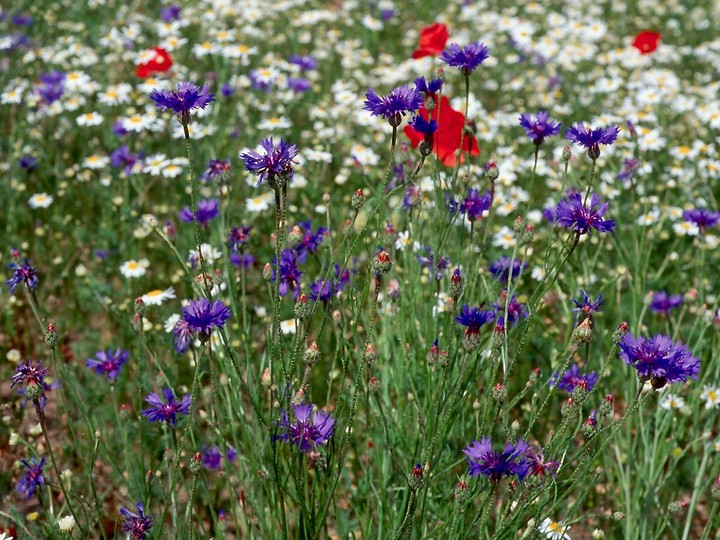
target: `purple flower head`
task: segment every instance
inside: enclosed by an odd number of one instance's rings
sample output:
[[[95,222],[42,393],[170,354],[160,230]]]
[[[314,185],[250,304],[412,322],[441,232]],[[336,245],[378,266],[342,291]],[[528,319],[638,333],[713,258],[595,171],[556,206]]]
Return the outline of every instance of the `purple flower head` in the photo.
[[[700,362],[682,343],[673,341],[668,335],[657,335],[651,338],[634,337],[629,333],[625,333],[618,344],[620,348],[619,357],[629,365],[635,367],[640,377],[644,380],[651,380],[653,387],[657,389],[662,387],[667,383],[676,383],[682,381],[686,381],[690,378],[696,379],[700,371]]]
[[[421,267],[428,268],[436,280],[441,280],[450,265],[450,261],[449,257],[438,257],[437,260],[431,248],[425,245],[424,250],[427,255],[420,255],[416,257]]]
[[[380,96],[371,88],[368,89],[364,103],[364,109],[370,111],[372,116],[380,116],[386,119],[390,125],[396,128],[401,122],[406,113],[417,111],[422,104],[422,98],[418,90],[409,86],[404,86],[393,89],[387,96]]]
[[[465,334],[475,334],[479,333],[480,327],[489,322],[493,321],[495,318],[495,313],[492,311],[483,311],[476,307],[471,308],[467,305],[463,305],[459,316],[453,320],[459,324],[466,327]]]
[[[267,138],[260,141],[263,153],[259,153],[253,149],[239,155],[245,164],[247,170],[255,173],[258,177],[257,187],[265,180],[270,187],[274,189],[287,182],[291,181],[294,175],[294,159],[297,155],[298,151],[295,145],[288,145],[282,138],[276,147],[272,138]]]
[[[13,262],[7,266],[13,271],[13,275],[9,279],[5,281],[5,284],[9,286],[10,293],[14,294],[16,287],[22,283],[31,291],[35,289],[38,283],[38,275],[39,271],[36,267],[32,267],[27,259],[25,259],[22,265]]]
[[[704,233],[707,228],[716,226],[720,220],[720,213],[715,211],[710,211],[704,208],[696,208],[698,209],[687,210],[683,212],[683,217],[686,222],[693,223],[697,226],[701,233]]]
[[[111,159],[111,165],[116,168],[124,167],[125,174],[129,176],[132,172],[133,167],[142,156],[142,154],[136,156],[129,151],[129,147],[126,145],[122,145],[113,152],[110,157]]]
[[[639,169],[641,164],[640,160],[633,158],[626,158],[623,162],[620,172],[618,174],[618,178],[624,182],[631,180]]]
[[[669,295],[664,291],[656,291],[653,295],[649,308],[652,312],[668,315],[672,309],[675,309],[680,307],[683,301],[683,296],[679,294],[675,295]]]
[[[307,71],[316,69],[317,65],[317,62],[312,56],[308,55],[301,56],[292,54],[287,61],[292,64],[298,66],[303,70]]]
[[[289,77],[287,79],[287,87],[291,90],[296,93],[302,93],[306,92],[311,89],[311,83],[308,79],[300,77],[301,78]]]
[[[587,391],[591,391],[598,380],[599,376],[596,372],[592,372],[586,375],[582,374],[575,363],[567,370],[561,374],[557,372],[553,374],[548,383],[550,387],[556,386],[558,389],[563,390],[571,394],[575,389],[579,387]]]
[[[297,268],[298,261],[294,251],[286,249],[281,254],[279,266],[279,296],[285,296],[291,290],[293,293],[293,298],[295,298],[299,292],[300,277],[303,273]],[[273,261],[274,268],[271,280],[274,281],[277,279],[277,259]]]
[[[556,461],[546,461],[542,450],[531,446],[526,452],[525,454],[529,461],[530,465],[530,475],[542,478],[547,475],[555,476],[555,474],[559,468],[560,463]]]
[[[498,482],[504,477],[517,477],[521,482],[530,471],[531,464],[526,455],[530,447],[523,439],[518,439],[518,443],[514,444],[508,442],[502,452],[492,451],[492,439],[484,436],[481,441],[474,440],[463,452],[467,457],[470,468],[469,475],[474,476],[481,474],[487,477],[492,482]]]
[[[36,168],[37,160],[34,156],[30,155],[25,155],[20,158],[19,163],[20,167],[28,172],[32,171]]]
[[[210,470],[219,470],[221,467],[221,463],[223,454],[218,448],[214,446],[205,447],[202,452],[202,460],[204,468]]]
[[[418,207],[422,204],[423,196],[421,189],[415,184],[411,183],[406,186],[402,204],[405,209],[410,210]]]
[[[153,392],[146,397],[146,402],[152,406],[142,411],[142,415],[148,418],[149,422],[165,422],[175,427],[177,420],[177,414],[182,414],[186,415],[190,414],[191,398],[188,393],[179,401],[176,400],[172,389],[165,387],[162,391],[165,399],[164,403],[157,393]]]
[[[29,461],[24,460],[20,460],[25,467],[25,471],[23,476],[18,483],[17,488],[17,492],[25,494],[27,499],[30,499],[35,492],[37,486],[45,485],[45,481],[42,470],[45,463],[45,457],[42,457],[39,463],[35,457],[31,457]]]
[[[607,145],[611,145],[615,142],[620,130],[619,126],[611,125],[605,128],[599,128],[593,129],[582,124],[575,124],[566,130],[565,138],[587,149],[591,159],[597,159],[600,154],[599,144]]]
[[[129,352],[118,347],[114,353],[110,348],[106,351],[98,351],[95,356],[95,359],[86,359],[86,366],[95,370],[98,375],[106,375],[108,379],[112,381],[117,378],[122,365],[126,363],[129,357]]]
[[[15,368],[16,373],[11,378],[11,388],[17,384],[22,383],[26,386],[31,385],[42,385],[45,377],[48,373],[48,369],[42,366],[41,361],[38,361],[35,365],[31,359],[26,362],[20,364]]]
[[[221,93],[225,98],[232,96],[235,92],[235,88],[232,84],[225,82],[221,87]]]
[[[233,251],[237,251],[241,247],[249,241],[249,233],[251,228],[248,226],[242,225],[239,227],[233,227],[230,232],[228,238],[228,243],[230,247]]]
[[[484,217],[485,212],[490,210],[492,200],[492,196],[489,190],[486,190],[485,194],[481,196],[478,190],[473,188],[468,188],[468,192],[466,197],[461,204],[459,209],[461,213],[466,214],[470,222],[476,221]]]
[[[209,162],[204,172],[199,179],[202,182],[218,178],[223,178],[229,174],[231,166],[230,165],[230,160],[212,159]]]
[[[124,137],[128,132],[127,131],[123,126],[123,125],[122,121],[118,120],[116,120],[113,125],[112,130],[113,134],[120,138]]]
[[[261,70],[257,69],[252,69],[249,74],[250,81],[252,87],[258,90],[261,90],[266,93],[270,93],[273,85],[274,81],[263,76]]]
[[[247,269],[253,265],[255,261],[255,257],[253,255],[244,253],[232,252],[229,257],[230,263],[239,268],[243,268]]]
[[[209,337],[209,336],[214,327],[222,328],[227,320],[232,316],[230,309],[220,300],[216,300],[210,301],[204,297],[197,300],[191,300],[186,306],[182,308],[183,317],[191,329],[201,334],[201,340],[204,336]]]
[[[601,233],[614,232],[615,224],[614,220],[603,219],[608,207],[608,203],[601,203],[600,196],[596,193],[592,193],[588,207],[583,201],[581,193],[575,193],[559,202],[555,210],[555,222],[561,226],[571,229],[581,235],[589,233],[594,229]]]
[[[437,122],[433,119],[426,120],[421,116],[416,116],[409,122],[409,126],[424,136],[426,140],[430,141],[430,144],[432,144],[432,136],[434,135],[438,128]]]
[[[204,109],[210,102],[214,101],[214,94],[210,93],[209,88],[207,84],[201,88],[190,82],[179,82],[177,86],[177,90],[158,90],[156,89],[151,92],[150,97],[161,110],[171,110],[178,115],[181,122],[184,126],[189,122],[190,112],[194,109],[200,108]]]
[[[554,121],[550,118],[548,112],[541,111],[536,114],[534,119],[529,113],[524,113],[520,115],[520,125],[525,131],[527,136],[538,146],[542,144],[545,138],[558,135],[562,124]]]
[[[296,445],[301,452],[307,453],[328,441],[334,432],[335,420],[331,414],[320,410],[313,412],[314,404],[293,405],[293,414],[296,422],[291,423],[287,412],[283,410],[278,426],[281,433],[277,435],[277,439]]]
[[[174,5],[167,6],[161,9],[160,15],[162,19],[166,22],[170,22],[177,21],[181,19],[181,12],[182,10],[180,6],[173,4]]]
[[[207,227],[209,222],[219,216],[220,214],[218,206],[219,204],[217,199],[203,199],[198,202],[195,215],[196,215],[198,224],[203,228]],[[192,209],[189,207],[183,207],[177,216],[182,221],[193,224],[194,220]]]
[[[307,261],[308,254],[314,254],[320,246],[328,232],[328,228],[320,226],[314,233],[312,227],[311,220],[306,220],[308,221],[299,222],[298,226],[301,230],[303,235],[299,242],[294,248],[297,255],[297,260],[299,264],[303,264]]]
[[[187,352],[192,341],[192,334],[193,330],[185,319],[179,319],[172,330],[173,335],[174,347],[179,354],[183,354]]]
[[[428,82],[426,81],[425,77],[422,76],[415,79],[414,83],[417,90],[426,96],[431,95],[437,94],[443,86],[443,82],[442,79],[434,79]]]
[[[136,505],[137,513],[132,512],[123,507],[120,508],[120,513],[124,516],[124,521],[121,526],[121,530],[127,534],[127,538],[133,540],[144,540],[152,527],[153,521],[151,517],[146,515],[144,511],[144,507],[142,503],[138,502]]]
[[[478,42],[468,44],[464,49],[455,43],[449,45],[446,50],[441,53],[440,59],[448,65],[452,67],[457,67],[466,78],[472,72],[489,57],[489,49],[484,43]]]
[[[520,303],[515,295],[513,294],[507,304],[507,321],[509,326],[511,327],[522,318],[526,318],[529,316],[529,312],[525,304]],[[497,316],[504,319],[505,311],[506,308],[505,301],[494,303],[493,307]],[[507,293],[505,290],[505,296]]]
[[[597,313],[601,311],[600,307],[603,305],[603,298],[601,294],[593,302],[591,298],[583,289],[580,289],[580,299],[572,299],[576,307],[571,310],[576,313],[576,322],[587,318],[591,318],[593,313]]]
[[[502,257],[489,265],[489,272],[502,283],[506,283],[510,277],[513,279],[517,278],[528,265],[517,260],[506,257]]]
[[[453,215],[459,210],[460,204],[451,193],[447,192],[445,194],[445,201],[446,207],[449,213]]]
[[[310,287],[310,299],[314,301],[320,300],[325,304],[335,297],[339,291],[343,290],[349,281],[350,273],[347,267],[341,274],[341,268],[339,264],[335,264],[335,278],[326,281],[324,280],[318,280],[312,283]]]
[[[33,17],[28,13],[18,13],[12,16],[11,21],[13,25],[18,26],[31,26],[33,23]]]

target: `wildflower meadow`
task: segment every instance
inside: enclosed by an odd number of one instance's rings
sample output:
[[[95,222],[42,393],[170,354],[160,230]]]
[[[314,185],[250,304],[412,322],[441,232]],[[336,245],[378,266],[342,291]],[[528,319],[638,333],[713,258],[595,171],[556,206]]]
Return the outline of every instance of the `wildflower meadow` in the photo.
[[[714,1],[594,1],[208,0],[19,0],[0,7],[0,286],[0,539],[642,539],[720,539],[720,366],[720,4]]]

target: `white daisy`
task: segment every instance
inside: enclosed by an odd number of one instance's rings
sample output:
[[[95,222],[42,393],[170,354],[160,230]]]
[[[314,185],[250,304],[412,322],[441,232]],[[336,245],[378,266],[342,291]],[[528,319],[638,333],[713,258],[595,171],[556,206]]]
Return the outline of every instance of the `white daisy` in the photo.
[[[269,209],[272,203],[266,195],[262,195],[257,197],[251,198],[246,200],[246,209],[250,212],[258,212],[263,211]]]
[[[83,114],[76,118],[76,123],[80,126],[96,126],[102,123],[104,117],[98,113],[93,111],[93,112]]]
[[[547,518],[539,525],[538,530],[541,534],[545,534],[547,539],[554,540],[571,540],[571,537],[566,533],[571,527],[558,522],[554,521],[549,518]]]
[[[664,396],[660,402],[660,407],[667,410],[676,409],[681,409],[685,404],[683,398],[672,394],[667,394],[669,395]]]
[[[71,515],[67,515],[58,520],[58,525],[59,529],[63,532],[70,532],[74,528],[75,524],[75,518]]]
[[[280,116],[282,117],[274,117],[266,119],[260,122],[257,129],[264,130],[268,130],[270,131],[278,129],[286,129],[291,127],[291,123],[287,118]]]
[[[182,318],[179,314],[176,313],[167,318],[164,324],[164,330],[168,333],[172,333],[174,329],[177,324]]]
[[[700,398],[706,401],[705,408],[707,409],[716,408],[720,403],[720,391],[718,388],[708,385],[704,385],[703,391]]]
[[[296,322],[293,318],[288,320],[282,321],[280,323],[280,329],[283,334],[296,334]]]
[[[99,170],[105,168],[109,164],[110,160],[107,156],[103,156],[96,154],[88,156],[83,163],[83,167],[94,170]]]
[[[53,197],[44,193],[32,195],[28,201],[29,206],[34,209],[41,208],[48,208],[52,203],[54,199]]]
[[[123,263],[120,268],[120,271],[124,277],[129,278],[134,278],[143,276],[146,272],[146,268],[137,261],[135,260],[130,260]]]
[[[165,300],[172,299],[176,298],[174,287],[169,288],[164,290],[155,289],[141,296],[141,298],[146,305],[161,305]]]

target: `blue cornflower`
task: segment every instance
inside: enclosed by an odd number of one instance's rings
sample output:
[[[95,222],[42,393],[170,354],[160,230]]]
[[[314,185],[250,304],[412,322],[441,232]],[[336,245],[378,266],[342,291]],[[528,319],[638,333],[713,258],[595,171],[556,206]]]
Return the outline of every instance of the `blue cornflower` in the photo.
[[[513,294],[507,303],[507,318],[508,326],[512,327],[516,322],[522,318],[526,318],[529,316],[529,312],[525,304],[520,303],[515,295]],[[506,299],[507,291],[504,291],[501,301],[493,304],[493,307],[497,316],[504,319],[506,304],[505,305]]]
[[[230,248],[234,251],[238,251],[239,248],[249,241],[249,233],[251,228],[248,226],[242,225],[239,227],[232,227],[228,237],[228,241]]]
[[[603,305],[603,297],[601,293],[594,302],[583,289],[580,289],[580,299],[572,299],[576,307],[571,310],[576,313],[576,320],[591,318],[593,313],[596,313],[601,311],[600,307]]]
[[[472,222],[476,221],[484,217],[485,213],[490,210],[492,200],[492,196],[489,190],[486,190],[485,194],[481,196],[476,188],[468,188],[468,192],[466,197],[461,204],[459,208],[461,213],[466,214],[469,221]]]
[[[605,128],[599,128],[593,129],[582,124],[575,124],[567,129],[565,136],[568,140],[574,142],[587,149],[589,157],[594,160],[598,158],[600,154],[599,144],[607,145],[611,145],[615,142],[620,130],[619,126],[611,125]]]
[[[467,335],[478,334],[481,326],[494,320],[496,314],[492,311],[483,311],[476,307],[470,308],[469,305],[463,305],[459,316],[454,319],[458,324],[466,327],[465,334]]]
[[[307,71],[316,69],[317,65],[317,62],[312,56],[308,55],[301,56],[293,54],[288,58],[288,62],[299,67],[303,70]]]
[[[136,504],[137,514],[130,511],[123,507],[120,508],[120,512],[125,519],[121,526],[121,530],[128,534],[127,539],[138,540],[144,540],[152,527],[153,521],[151,517],[146,515],[144,511],[144,507],[142,503],[139,502]]]
[[[715,227],[720,220],[720,213],[715,211],[710,211],[704,208],[696,208],[698,209],[687,210],[683,212],[683,217],[686,222],[694,223],[702,234],[709,227]]]
[[[492,439],[488,437],[483,437],[480,442],[474,440],[463,452],[467,457],[470,467],[469,474],[473,476],[484,475],[493,483],[499,482],[502,478],[516,476],[521,482],[531,470],[531,463],[527,456],[531,446],[522,439],[518,439],[517,444],[507,443],[502,453],[492,451]]]
[[[654,312],[669,315],[670,311],[679,307],[683,301],[683,297],[681,294],[669,295],[664,291],[658,291],[653,294],[649,309]]]
[[[145,401],[151,405],[151,407],[142,411],[142,415],[148,418],[150,422],[165,422],[173,426],[176,424],[178,414],[188,415],[190,413],[191,399],[190,395],[186,394],[180,401],[176,400],[172,389],[168,388],[164,388],[162,392],[165,399],[165,403],[157,393],[153,392],[147,396]]]
[[[202,460],[204,468],[210,470],[219,470],[221,467],[221,463],[223,454],[218,448],[214,446],[205,447],[202,452]]]
[[[311,89],[312,85],[310,80],[300,77],[287,77],[287,87],[291,90],[296,93],[302,93],[306,92]]]
[[[7,266],[13,271],[12,277],[5,281],[5,284],[9,286],[11,294],[14,294],[15,290],[19,284],[24,283],[30,291],[34,290],[38,283],[38,268],[32,266],[26,258],[23,264],[11,263]]]
[[[230,160],[213,159],[208,162],[206,169],[199,179],[202,183],[216,178],[222,178],[229,174],[231,166],[230,164]]]
[[[392,90],[387,96],[380,96],[371,88],[368,89],[364,103],[364,109],[370,111],[372,116],[380,116],[386,119],[393,128],[398,127],[406,113],[418,111],[422,104],[422,98],[420,92],[415,88],[408,86],[402,86]]]
[[[197,300],[191,300],[186,306],[182,308],[183,318],[188,325],[190,329],[199,333],[199,339],[204,340],[209,339],[210,334],[214,327],[222,328],[227,320],[232,316],[230,309],[220,300],[216,300],[210,301],[204,297]]]
[[[639,376],[645,380],[650,380],[655,389],[662,388],[667,383],[685,382],[690,378],[696,379],[700,371],[700,362],[682,343],[673,341],[671,337],[664,335],[657,335],[651,338],[634,337],[629,333],[625,333],[618,344],[620,348],[619,357],[637,370]]]
[[[95,354],[96,359],[86,359],[86,366],[95,370],[98,375],[106,375],[108,379],[112,381],[117,378],[122,365],[126,363],[129,357],[129,351],[123,350],[118,347],[114,353],[110,348],[106,351],[99,351]]]
[[[423,195],[421,189],[416,185],[411,183],[407,185],[403,198],[402,204],[405,209],[410,210],[419,207],[422,203],[423,199]]]
[[[285,296],[289,291],[293,291],[293,298],[295,298],[299,292],[299,284],[302,273],[297,266],[298,262],[295,252],[291,250],[285,249],[281,254],[279,265],[279,296]],[[273,260],[274,266],[271,281],[276,281],[277,277],[277,260]]]
[[[36,168],[37,164],[37,160],[34,156],[30,155],[25,155],[20,158],[19,163],[20,167],[28,172],[32,171]]]
[[[422,76],[415,79],[414,83],[417,90],[426,96],[431,95],[437,94],[443,86],[443,82],[441,78],[434,79],[430,81],[426,81],[425,77]]]
[[[15,369],[16,373],[11,378],[11,388],[17,384],[22,383],[26,386],[38,385],[42,385],[45,377],[48,373],[48,369],[42,366],[41,360],[33,365],[33,360],[31,359],[20,364]]]
[[[431,248],[425,245],[424,249],[426,255],[420,255],[416,257],[421,266],[429,269],[434,278],[438,281],[442,279],[450,265],[450,261],[449,257],[438,257],[437,260]]]
[[[209,222],[220,215],[219,208],[219,203],[217,199],[203,199],[198,202],[195,214],[199,225],[204,228],[207,227]],[[195,222],[192,210],[190,207],[183,207],[177,216],[182,221],[189,223]]]
[[[258,177],[257,187],[265,180],[273,190],[292,180],[294,173],[294,158],[298,155],[298,150],[295,145],[288,145],[282,138],[276,147],[271,137],[261,140],[260,145],[264,152],[260,153],[254,150],[250,150],[239,155],[245,164],[247,170],[255,173]]]
[[[194,109],[200,108],[204,109],[210,102],[214,101],[214,94],[210,93],[209,88],[207,84],[201,88],[190,82],[179,82],[176,91],[164,90],[160,90],[156,89],[151,92],[150,97],[161,110],[171,110],[177,114],[180,121],[185,127],[188,123],[190,118],[190,112]]]
[[[175,324],[172,331],[174,340],[174,348],[179,354],[183,354],[187,352],[192,342],[192,336],[193,330],[185,319],[180,319]]]
[[[241,268],[241,267],[246,269],[253,265],[255,261],[255,257],[253,255],[245,253],[232,252],[229,257],[230,262],[235,266]]]
[[[523,127],[528,137],[538,146],[542,144],[545,138],[555,136],[559,133],[562,124],[554,121],[550,118],[548,112],[541,111],[536,114],[534,119],[529,113],[524,113],[520,115],[520,126]]]
[[[466,78],[472,72],[489,57],[489,49],[484,43],[478,42],[468,44],[464,49],[455,43],[449,45],[445,51],[440,55],[440,59],[448,65],[452,67],[457,67]]]
[[[325,305],[332,298],[345,287],[349,281],[350,273],[347,267],[341,274],[341,268],[339,264],[335,264],[335,278],[327,280],[317,280],[310,285],[310,299],[314,301],[321,300]]]
[[[308,254],[314,254],[322,243],[328,232],[327,228],[321,226],[313,233],[311,220],[306,220],[308,221],[299,222],[298,227],[302,233],[302,237],[294,248],[297,255],[297,260],[299,264],[303,264],[307,261]]]
[[[594,229],[601,233],[614,232],[615,224],[614,220],[603,219],[608,207],[608,203],[601,203],[600,197],[597,193],[593,193],[590,197],[589,206],[586,206],[580,193],[574,193],[559,202],[555,210],[555,222],[564,227],[572,229],[580,235],[589,233]]]
[[[161,9],[160,14],[162,19],[167,22],[177,21],[181,19],[181,12],[182,10],[180,6],[173,4]]]
[[[633,158],[626,158],[623,162],[620,172],[618,174],[618,178],[624,182],[631,180],[640,168],[641,164],[640,160]]]
[[[489,265],[489,272],[502,283],[507,282],[510,276],[513,280],[516,279],[527,266],[527,264],[523,263],[516,259],[512,259],[507,257],[502,257]]]
[[[431,152],[433,137],[438,128],[437,122],[434,119],[426,120],[421,116],[417,115],[409,122],[409,126],[424,136],[429,145]]]
[[[557,388],[572,394],[575,389],[579,387],[588,392],[592,390],[599,378],[599,376],[596,372],[592,372],[586,375],[582,374],[576,364],[574,364],[562,374],[558,372],[553,374],[548,383],[550,387],[556,386]]]
[[[313,413],[314,404],[293,405],[293,414],[296,422],[290,422],[287,411],[283,411],[278,426],[281,432],[276,438],[296,445],[301,452],[307,453],[328,441],[334,432],[335,420],[330,413],[318,410]]]
[[[25,467],[25,471],[23,476],[18,483],[17,487],[17,491],[21,493],[25,493],[27,499],[30,499],[35,492],[37,486],[45,485],[45,481],[42,470],[45,463],[45,457],[42,457],[39,463],[35,457],[31,457],[29,461],[24,460],[20,460]]]
[[[123,167],[125,174],[129,176],[132,172],[134,165],[142,158],[143,154],[135,155],[130,153],[128,145],[122,145],[113,152],[110,157],[111,159],[111,165],[116,168]]]

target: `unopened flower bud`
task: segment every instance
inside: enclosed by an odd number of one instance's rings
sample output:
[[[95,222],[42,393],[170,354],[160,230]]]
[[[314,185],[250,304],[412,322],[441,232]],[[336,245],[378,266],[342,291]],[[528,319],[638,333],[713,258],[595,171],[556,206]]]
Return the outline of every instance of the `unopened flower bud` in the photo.
[[[375,377],[371,377],[368,382],[368,388],[369,392],[374,393],[378,392],[380,387],[380,383],[379,379]]]
[[[332,316],[333,322],[337,325],[341,324],[342,318],[342,314],[339,309],[338,311],[337,309],[332,312]]]
[[[493,387],[492,394],[493,398],[497,401],[501,403],[505,401],[507,397],[507,390],[505,386],[499,383]]]
[[[515,434],[519,431],[520,427],[520,424],[518,420],[516,419],[511,423],[510,427],[513,433],[514,434]]]
[[[199,474],[203,468],[203,464],[202,455],[197,451],[191,459],[190,464],[190,471],[194,474]]]
[[[262,274],[262,278],[266,281],[271,281],[273,277],[273,271],[272,267],[270,263],[266,263],[263,269]]]
[[[485,174],[487,178],[491,181],[496,180],[499,176],[499,170],[496,164],[492,160],[485,165]]]
[[[667,509],[670,514],[676,514],[682,511],[687,505],[687,503],[682,501],[673,501],[668,504],[668,505]]]
[[[288,236],[288,245],[290,249],[294,249],[296,247],[301,243],[304,238],[304,233],[300,226],[296,225],[292,227],[292,228]]]
[[[458,482],[454,489],[454,495],[457,502],[461,503],[467,500],[469,494],[468,489],[467,482],[463,479]]]
[[[612,339],[615,344],[619,343],[625,333],[629,332],[629,326],[627,322],[622,322],[617,328],[613,334]]]
[[[714,481],[711,487],[711,497],[716,501],[720,501],[720,475],[718,475]]]
[[[59,337],[54,324],[53,323],[49,323],[46,328],[46,331],[44,337],[45,342],[48,347],[54,347],[58,343]]]
[[[433,343],[428,352],[426,356],[426,361],[429,365],[433,365],[438,361],[439,353],[438,340],[436,339]]]
[[[377,253],[376,253],[373,259],[373,267],[376,272],[382,275],[388,273],[392,268],[392,263],[391,258],[388,252],[384,250],[381,250]]]
[[[331,199],[329,192],[324,192],[322,198],[323,203],[327,204],[330,203]]]
[[[620,521],[624,519],[625,517],[625,513],[617,511],[618,512],[615,512],[611,515],[612,519],[616,521]]]
[[[44,389],[42,384],[37,382],[30,382],[25,388],[25,396],[29,399],[34,401],[40,399],[44,393]]]
[[[463,289],[463,280],[458,267],[453,273],[451,277],[451,282],[449,290],[449,294],[452,299],[456,302],[462,293]]]
[[[419,488],[423,484],[424,478],[424,472],[422,467],[420,464],[416,464],[412,469],[408,476],[408,482],[411,489],[415,490]]]
[[[561,409],[561,416],[566,417],[574,416],[577,408],[576,403],[571,396],[562,404]]]
[[[319,360],[320,356],[320,352],[317,343],[313,340],[305,351],[304,356],[304,360],[305,364],[311,366],[315,364]]]
[[[599,529],[594,529],[592,532],[592,536],[593,540],[602,540],[605,538],[605,534],[603,530]]]
[[[566,146],[563,147],[562,154],[562,159],[564,162],[568,162],[571,158],[571,151],[570,147],[566,145]]]
[[[351,206],[353,210],[357,211],[362,208],[365,203],[365,198],[364,193],[362,189],[357,189],[352,196],[351,201]]]
[[[375,348],[372,343],[368,343],[365,348],[364,355],[365,360],[369,365],[375,362],[377,358],[377,353]]]
[[[517,238],[523,230],[524,229],[523,224],[524,224],[522,216],[517,216],[513,224],[513,230],[516,236]]]
[[[585,319],[574,329],[573,336],[573,340],[577,343],[586,343],[592,340],[592,328],[589,319]]]
[[[135,303],[134,310],[135,308],[135,314],[139,315],[140,317],[144,316],[146,311],[146,307],[145,303],[141,297],[137,297],[139,298],[136,298]]]
[[[270,476],[268,472],[264,469],[259,469],[257,473],[259,479],[264,480],[269,480],[270,478]]]
[[[299,295],[295,303],[294,308],[294,314],[297,319],[304,319],[307,314],[308,310],[308,297],[304,293]]]

